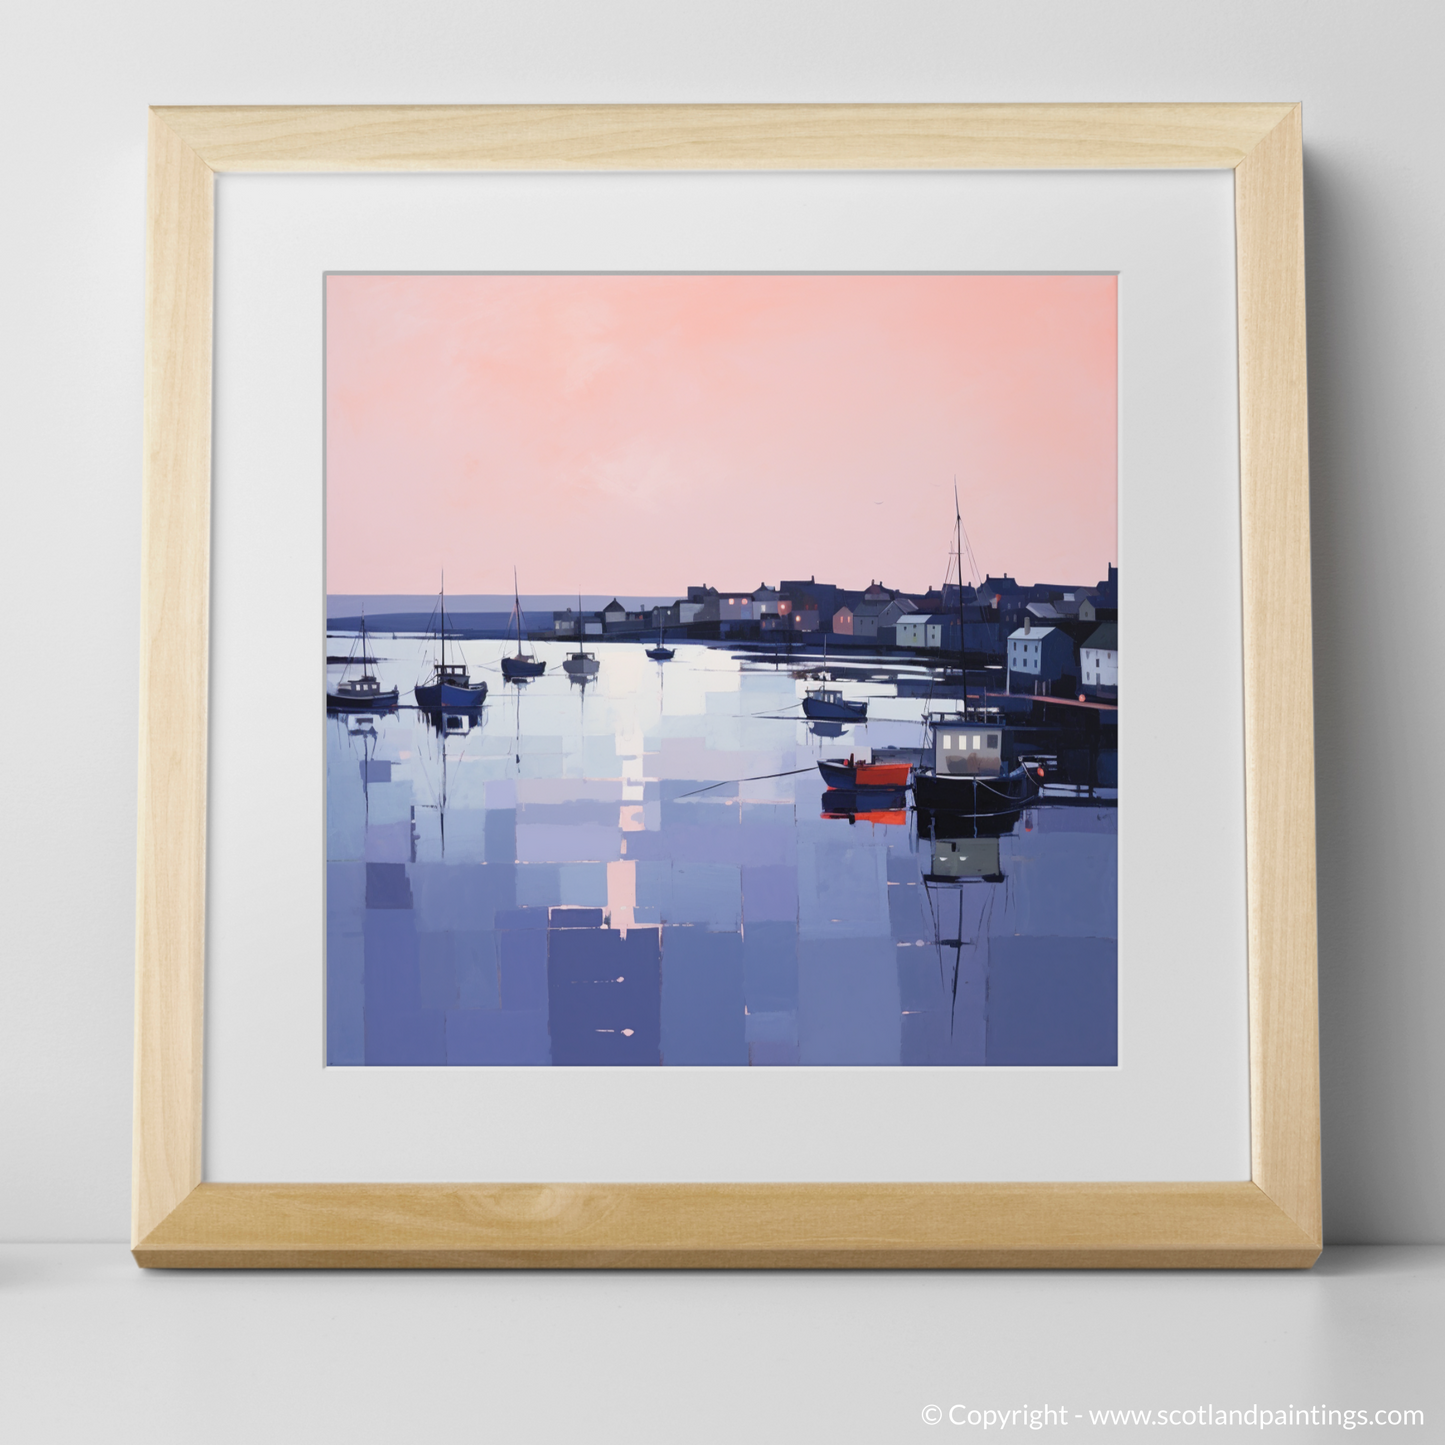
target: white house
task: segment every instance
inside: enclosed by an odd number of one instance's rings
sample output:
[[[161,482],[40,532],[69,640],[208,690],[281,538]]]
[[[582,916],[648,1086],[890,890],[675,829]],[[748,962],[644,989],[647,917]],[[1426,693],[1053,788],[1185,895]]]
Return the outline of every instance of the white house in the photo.
[[[1032,627],[1032,619],[1028,619],[1023,627],[1012,632],[1008,640],[1007,663],[1011,681],[1014,674],[1020,675],[1024,680],[1049,682],[1073,672],[1074,648],[1072,639],[1057,627]]]
[[[896,626],[897,645],[901,647],[931,648],[938,649],[943,646],[943,631],[945,620],[941,615],[915,613],[911,615],[899,617]]]
[[[1101,625],[1090,635],[1081,648],[1081,685],[1085,692],[1111,697],[1117,697],[1118,666],[1117,623],[1106,623]]]

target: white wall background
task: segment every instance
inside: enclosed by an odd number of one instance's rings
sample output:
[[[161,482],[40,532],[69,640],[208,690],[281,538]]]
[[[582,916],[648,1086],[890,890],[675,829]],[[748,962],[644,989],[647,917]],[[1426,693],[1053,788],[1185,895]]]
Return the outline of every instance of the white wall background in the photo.
[[[1445,545],[1445,325],[1442,52],[1445,12],[1423,0],[1238,0],[1162,5],[1155,1],[779,0],[482,3],[272,0],[230,5],[56,0],[7,8],[0,35],[0,108],[5,182],[0,244],[0,640],[6,703],[0,709],[0,1239],[123,1239],[128,1223],[145,110],[148,103],[1303,99],[1305,106],[1313,472],[1326,1224],[1331,1241],[1445,1241],[1445,1051],[1438,1046],[1445,982],[1439,935],[1442,775],[1432,745],[1445,687],[1433,657],[1438,547]],[[1410,619],[1418,664],[1379,686],[1375,652],[1387,625]]]

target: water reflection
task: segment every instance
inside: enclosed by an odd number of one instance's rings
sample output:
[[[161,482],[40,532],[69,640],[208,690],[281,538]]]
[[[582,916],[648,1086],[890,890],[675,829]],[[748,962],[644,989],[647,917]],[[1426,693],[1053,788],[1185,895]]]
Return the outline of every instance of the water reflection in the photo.
[[[915,808],[911,792],[827,789],[816,764],[842,750],[861,757],[921,758],[929,698],[899,697],[893,683],[868,672],[828,680],[849,699],[869,703],[866,723],[806,722],[800,707],[810,682],[775,663],[682,643],[664,668],[633,647],[595,643],[596,675],[570,679],[561,645],[537,643],[546,674],[495,693],[488,708],[328,718],[328,1059],[337,1064],[754,1064],[1109,1064],[1115,1060],[1116,814],[1107,805],[1055,806],[1040,797],[986,817]],[[384,688],[420,676],[421,642],[391,638],[374,666]],[[467,643],[467,663],[476,677],[499,675],[499,644]]]

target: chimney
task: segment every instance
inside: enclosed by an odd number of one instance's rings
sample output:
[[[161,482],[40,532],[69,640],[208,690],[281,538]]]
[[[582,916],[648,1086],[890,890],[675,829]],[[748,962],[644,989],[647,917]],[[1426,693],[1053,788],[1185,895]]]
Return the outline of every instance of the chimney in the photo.
[[[1027,636],[1031,631],[1031,623],[1032,619],[1030,614],[1026,612],[1025,617],[1025,622],[1024,631]]]

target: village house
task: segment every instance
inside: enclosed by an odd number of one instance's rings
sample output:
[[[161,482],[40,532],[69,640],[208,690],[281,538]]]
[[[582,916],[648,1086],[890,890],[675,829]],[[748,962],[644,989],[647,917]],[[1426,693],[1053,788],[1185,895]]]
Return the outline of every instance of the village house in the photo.
[[[903,617],[913,612],[913,603],[906,598],[896,595],[891,597],[875,598],[860,603],[853,615],[851,629],[854,636],[874,638],[884,641],[893,641],[892,637],[886,635]]]
[[[783,599],[791,603],[790,613],[794,618],[794,627],[799,630],[815,631],[824,626],[831,628],[832,617],[840,603],[839,590],[834,584],[818,584],[814,576],[806,580],[783,580],[778,587]],[[780,615],[784,609],[780,600]]]
[[[781,590],[769,587],[765,582],[751,594],[756,610],[756,616],[760,619],[777,616],[782,598]]]
[[[602,635],[604,624],[600,615],[594,613],[576,612],[569,608],[561,612],[553,612],[553,633],[560,638],[575,638],[581,635],[585,636]]]
[[[1107,578],[1092,589],[1080,608],[1079,617],[1082,622],[1104,622],[1117,621],[1117,566],[1110,565]]]
[[[946,613],[914,613],[897,617],[896,625],[896,645],[903,647],[924,648],[936,650],[958,649],[959,623],[957,616]]]
[[[1085,641],[1080,652],[1081,688],[1085,695],[1115,700],[1118,694],[1118,659],[1117,626],[1116,622],[1108,622],[1099,626]]]
[[[912,648],[925,648],[929,646],[928,637],[928,630],[933,614],[920,612],[908,616],[899,620],[896,627],[896,646]]]
[[[1032,617],[1026,617],[1024,626],[1013,631],[1008,638],[1007,661],[1009,690],[1013,692],[1019,683],[1025,691],[1043,691],[1049,683],[1074,674],[1074,642],[1062,629],[1050,626],[1032,627]]]
[[[749,621],[756,620],[758,615],[751,592],[720,590],[717,595],[717,615],[719,621]]]

